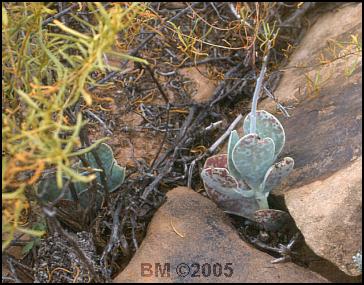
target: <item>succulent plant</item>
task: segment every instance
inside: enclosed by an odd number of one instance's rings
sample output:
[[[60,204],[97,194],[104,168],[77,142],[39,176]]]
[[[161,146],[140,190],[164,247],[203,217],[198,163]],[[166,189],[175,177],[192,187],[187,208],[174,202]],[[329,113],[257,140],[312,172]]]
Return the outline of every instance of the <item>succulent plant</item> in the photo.
[[[106,182],[109,192],[113,192],[123,183],[125,176],[125,168],[118,165],[115,159],[111,147],[102,142],[95,150],[102,164],[103,170],[101,170],[92,152],[85,154],[85,159],[91,168],[85,169],[83,166],[81,161],[76,162],[73,167],[82,175],[87,175],[91,172],[96,172],[96,181],[99,186],[97,190],[97,195],[96,199],[98,208],[101,204],[104,193],[101,185],[103,185],[101,179],[101,171],[105,172]],[[61,193],[61,190],[57,188],[56,178],[54,174],[49,176],[41,180],[38,186],[38,189],[42,189],[43,193],[39,194],[42,200],[51,202],[57,199]],[[90,199],[90,193],[89,188],[90,184],[79,182],[74,182],[73,184],[82,207],[85,208],[88,206]],[[75,201],[70,190],[68,185],[62,200]],[[69,178],[63,176],[63,186],[66,183]]]
[[[267,229],[274,230],[281,226],[288,217],[288,214],[282,211],[269,209],[267,198],[272,189],[280,183],[282,179],[290,173],[294,165],[294,160],[289,157],[285,157],[279,163],[274,163],[283,148],[285,141],[285,135],[283,127],[276,117],[263,110],[255,112],[254,133],[250,132],[251,128],[252,112],[246,117],[243,124],[244,136],[240,139],[235,129],[230,134],[228,145],[228,153],[224,155],[216,155],[207,159],[201,174],[205,187],[207,193],[214,202],[226,212],[241,216],[258,222],[264,225]]]

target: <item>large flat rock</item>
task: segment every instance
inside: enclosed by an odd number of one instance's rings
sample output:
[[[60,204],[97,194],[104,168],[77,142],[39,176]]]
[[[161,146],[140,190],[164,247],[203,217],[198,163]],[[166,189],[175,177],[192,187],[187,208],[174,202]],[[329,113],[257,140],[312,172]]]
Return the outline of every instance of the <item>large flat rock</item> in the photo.
[[[289,110],[291,117],[286,118],[281,114],[277,114],[275,102],[268,98],[261,101],[258,109],[264,109],[276,115],[284,127],[286,134],[286,143],[281,156],[292,156],[295,161],[295,168],[285,185],[275,191],[275,195],[282,194],[290,188],[304,185],[328,176],[348,165],[362,154],[362,53],[352,41],[352,36],[357,37],[361,43],[362,29],[362,3],[354,3],[322,15],[308,31],[300,44],[290,58],[290,62],[283,70],[283,76],[274,94],[282,104],[294,106],[293,110]]]
[[[279,264],[271,264],[272,257],[254,248],[242,241],[237,232],[231,224],[229,219],[213,202],[190,189],[183,187],[179,187],[167,193],[167,201],[155,214],[149,226],[147,234],[140,247],[126,268],[115,278],[113,282],[245,282],[327,282],[327,280],[315,273],[291,263]],[[167,269],[163,264],[170,264],[170,274],[163,277],[157,269],[160,263],[160,269]],[[180,270],[180,274],[186,273],[186,277],[178,275],[176,270]],[[200,265],[199,272],[197,265],[191,265],[195,263]],[[192,277],[194,271],[196,276]]]
[[[353,261],[352,257],[362,249],[362,159],[359,159],[351,165],[337,172],[326,179],[313,182],[304,186],[293,189],[286,194],[286,204],[299,229],[304,233],[306,243],[319,255],[329,260],[335,264],[343,271],[350,275],[356,276],[361,274],[357,266]]]
[[[273,191],[272,196],[279,202],[286,201],[286,205],[310,248],[318,255],[334,263],[337,267],[348,275],[355,276],[360,274],[353,264],[352,257],[361,248],[362,180],[362,166],[361,162],[362,150],[362,54],[360,46],[362,34],[362,3],[352,3],[322,15],[310,29],[291,57],[288,66],[284,68],[281,81],[274,94],[282,104],[295,107],[290,111],[291,117],[286,118],[281,114],[277,114],[275,103],[270,99],[263,99],[258,108],[273,112],[281,121],[286,133],[286,144],[281,156],[291,156],[295,161],[295,167],[285,183]]]

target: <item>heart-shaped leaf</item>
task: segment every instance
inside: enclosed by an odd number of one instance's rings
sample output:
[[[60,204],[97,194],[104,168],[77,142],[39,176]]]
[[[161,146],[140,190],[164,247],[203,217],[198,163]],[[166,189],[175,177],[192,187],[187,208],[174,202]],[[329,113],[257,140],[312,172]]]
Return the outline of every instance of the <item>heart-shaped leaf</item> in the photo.
[[[102,168],[106,171],[110,170],[113,164],[114,158],[114,156],[112,150],[110,146],[104,143],[101,143],[98,147],[92,150],[96,152],[102,164]],[[85,153],[85,157],[88,162],[92,168],[100,169],[100,167],[97,162],[92,152]]]
[[[236,130],[233,130],[230,134],[227,151],[228,151],[227,157],[228,161],[227,159],[229,173],[236,178],[236,179],[241,180],[243,179],[240,174],[238,170],[235,167],[233,163],[232,154],[234,146],[236,145],[239,140],[239,136]]]
[[[241,176],[248,185],[252,188],[257,189],[262,182],[267,171],[272,164],[274,160],[274,143],[272,139],[268,138],[260,139],[257,134],[248,134],[239,140],[233,149],[232,157],[235,168],[238,170]]]
[[[278,210],[274,209],[263,209],[256,211],[254,214],[254,219],[255,221],[263,226],[265,230],[269,231],[273,231],[275,232],[279,230],[289,223],[290,218],[289,214],[283,211]]]
[[[116,160],[114,160],[114,164],[111,168],[109,172],[108,174],[107,172],[107,178],[108,190],[111,192],[115,191],[124,181],[125,177],[125,168],[122,167],[117,164]]]
[[[101,144],[96,150],[101,162],[104,169],[108,190],[110,193],[114,191],[124,182],[125,176],[125,168],[118,165],[116,160],[114,159],[112,151],[110,147],[105,144]],[[96,180],[99,185],[102,185],[101,175],[100,171],[101,170],[96,161],[95,157],[91,153],[87,153],[86,157],[89,164],[91,168],[98,170],[96,173]],[[75,186],[78,191],[79,192],[87,188],[87,184],[83,183],[78,183]],[[77,162],[77,167],[81,174],[84,169],[81,162]],[[104,161],[107,159],[112,159],[109,161]],[[87,171],[84,173],[87,174]]]
[[[264,180],[261,187],[262,187],[264,193],[269,193],[276,186],[281,182],[283,178],[287,176],[292,170],[294,166],[294,160],[290,157],[286,157],[281,161],[277,163],[276,163],[269,168],[264,178]]]
[[[269,137],[274,141],[275,147],[275,159],[282,150],[285,143],[285,133],[283,127],[277,118],[271,114],[263,110],[256,111],[256,131],[260,138],[265,138]],[[251,112],[246,117],[243,124],[244,133],[249,135],[250,129]]]

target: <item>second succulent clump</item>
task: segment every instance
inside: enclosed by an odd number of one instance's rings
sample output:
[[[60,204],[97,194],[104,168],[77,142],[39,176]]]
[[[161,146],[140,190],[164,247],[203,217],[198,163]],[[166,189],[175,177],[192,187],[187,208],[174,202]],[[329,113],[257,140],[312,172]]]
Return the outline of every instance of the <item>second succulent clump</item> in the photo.
[[[90,173],[95,173],[96,178],[97,192],[96,199],[97,203],[97,207],[100,207],[104,194],[103,186],[106,186],[108,192],[112,192],[118,189],[123,182],[125,177],[125,168],[118,165],[111,148],[106,144],[102,142],[94,151],[98,157],[102,165],[98,165],[96,158],[92,152],[85,154],[84,161],[89,165],[86,169],[81,161],[76,162],[73,167],[82,175],[90,175]],[[90,184],[79,182],[73,183],[74,193],[77,197],[73,197],[70,186],[68,186],[61,200],[75,201],[75,198],[79,200],[82,207],[86,209],[90,202],[90,192],[89,190]],[[56,178],[54,174],[42,180],[39,185],[38,189],[42,189],[41,198],[45,201],[54,201],[60,196],[61,190],[57,188]],[[102,182],[101,172],[105,173],[104,174],[106,185]],[[64,177],[63,178],[64,185],[68,179],[70,178]]]

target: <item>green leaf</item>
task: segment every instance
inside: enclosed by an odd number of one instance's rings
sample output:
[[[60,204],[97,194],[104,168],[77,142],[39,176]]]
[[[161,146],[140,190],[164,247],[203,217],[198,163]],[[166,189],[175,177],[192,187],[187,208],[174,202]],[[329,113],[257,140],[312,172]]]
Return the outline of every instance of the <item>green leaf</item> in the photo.
[[[228,145],[228,150],[227,148],[228,156],[228,169],[230,174],[235,178],[239,180],[243,179],[242,178],[240,174],[236,168],[235,167],[233,163],[232,155],[234,146],[236,145],[239,140],[239,136],[236,130],[233,130],[230,134]]]
[[[7,11],[3,5],[2,10],[2,22],[3,28],[7,28],[9,22],[8,17]]]
[[[285,133],[283,127],[277,118],[271,114],[263,110],[256,111],[256,131],[260,138],[264,139],[265,138],[270,138],[273,140],[275,147],[275,160],[279,154],[282,150],[284,146],[285,142]],[[248,134],[250,130],[250,113],[245,119],[243,124],[244,134]]]
[[[244,180],[250,187],[254,189],[258,189],[263,180],[264,176],[269,168],[272,164],[274,160],[274,143],[272,139],[268,138],[260,139],[257,134],[248,134],[239,140],[233,149],[232,157],[234,166],[237,169]]]
[[[109,192],[113,192],[114,191],[124,182],[125,176],[125,168],[122,167],[116,164],[116,160],[115,163],[111,169],[107,176],[107,180],[109,191]]]
[[[36,187],[36,193],[41,196],[39,198],[46,202],[52,202],[56,200],[60,195],[62,190],[57,187],[57,185],[56,178],[54,174],[50,174],[39,182]],[[71,195],[69,189],[66,189],[64,195],[62,199],[68,200],[72,200]],[[67,178],[63,177],[63,184],[67,182]],[[43,191],[42,193],[39,191]]]
[[[44,235],[45,233],[45,231],[41,231],[37,230],[28,229],[20,227],[19,227],[16,229],[23,233],[38,237],[40,237]]]
[[[294,166],[294,160],[290,157],[286,157],[281,161],[277,163],[276,163],[269,168],[264,178],[264,180],[261,186],[261,188],[262,192],[267,193],[271,192],[282,180],[285,177],[291,172]]]
[[[101,161],[102,165],[101,167],[107,172],[111,169],[114,160],[114,156],[112,150],[110,146],[104,143],[102,143],[94,149]],[[91,151],[85,155],[86,160],[90,163],[90,167],[100,169],[100,167],[97,162],[96,159]]]
[[[248,191],[245,191],[237,188],[238,183],[233,177],[228,174],[227,169],[223,168],[205,168],[201,173],[205,188],[208,195],[218,206],[226,212],[232,214],[244,217],[249,219],[253,219],[254,212],[259,209],[259,207],[255,200],[254,193],[252,190],[252,195],[247,196]]]

